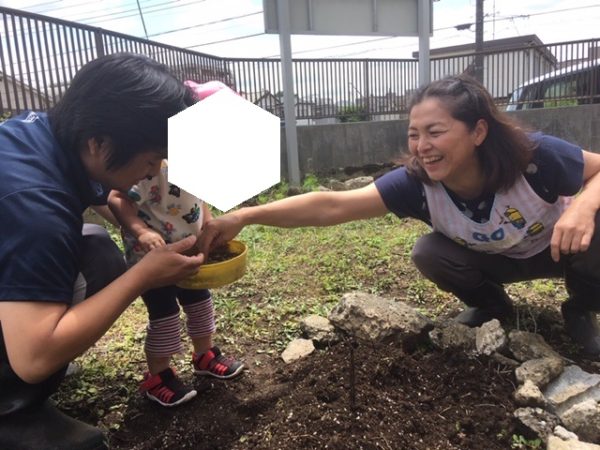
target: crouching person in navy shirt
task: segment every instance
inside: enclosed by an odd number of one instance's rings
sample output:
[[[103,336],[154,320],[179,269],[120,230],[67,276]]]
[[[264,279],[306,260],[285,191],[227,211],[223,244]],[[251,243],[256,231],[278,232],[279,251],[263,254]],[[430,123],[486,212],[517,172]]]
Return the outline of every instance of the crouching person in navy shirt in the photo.
[[[162,159],[167,157],[167,119],[195,102],[190,91],[162,65],[144,56],[122,53],[99,58],[87,64],[78,72],[64,96],[48,113],[27,112],[0,125],[0,311],[0,449],[107,449],[106,439],[98,429],[70,418],[56,409],[47,399],[59,386],[69,362],[92,346],[107,330],[132,301],[149,288],[172,284],[196,271],[204,258],[181,255],[196,242],[193,237],[151,251],[134,267],[126,272],[122,254],[101,227],[82,224],[82,213],[88,206],[103,204],[110,189],[125,191],[142,179],[158,175]]]

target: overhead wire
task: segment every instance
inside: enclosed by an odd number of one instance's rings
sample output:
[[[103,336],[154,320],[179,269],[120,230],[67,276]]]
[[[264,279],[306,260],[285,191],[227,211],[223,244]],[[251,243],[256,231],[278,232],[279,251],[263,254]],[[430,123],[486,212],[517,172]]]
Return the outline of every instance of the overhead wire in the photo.
[[[592,5],[576,6],[549,11],[544,11],[536,13],[513,15],[501,18],[495,18],[484,22],[510,20],[514,25],[514,20],[536,16],[559,13],[577,10],[600,7],[600,4]],[[217,20],[200,24],[148,35],[148,37],[154,37],[216,24],[239,19],[259,14],[263,11],[259,11],[251,13],[237,16],[232,16]],[[155,12],[159,12],[187,6],[208,1],[206,0],[196,0],[186,3],[174,5],[172,1],[150,5],[144,10],[144,14],[151,14]],[[338,45],[298,51],[293,54],[312,53],[330,49],[339,48],[379,41],[395,39],[395,35],[379,38],[369,39]],[[123,14],[127,14],[131,12],[132,14],[120,17],[117,19],[139,16],[139,11],[135,8],[121,11],[80,19],[78,21],[90,21],[105,18],[102,22]],[[193,45],[182,47],[186,49],[191,49],[261,36],[266,33],[263,32],[259,33],[255,33]],[[58,3],[63,0],[56,0],[37,4],[38,5],[51,4]],[[438,31],[455,28],[456,26],[437,28],[433,31]],[[355,55],[368,52],[369,50],[347,54],[345,56]],[[273,55],[263,56],[265,58],[273,58],[279,56],[277,53]],[[86,4],[91,2],[79,3],[79,5]],[[166,5],[171,5],[164,8],[159,8]]]
[[[538,13],[513,15],[497,19],[494,21],[499,21],[510,20],[514,25],[514,19],[528,18],[534,16],[550,14],[575,10],[600,7],[600,3],[596,5],[591,5],[578,7],[566,8],[558,10],[549,11],[545,11]],[[353,43],[344,44],[328,47],[298,51],[294,51],[294,55],[305,53],[309,53],[336,48],[355,45],[377,41],[396,39],[396,36],[387,36],[382,38],[370,39],[352,42]],[[433,29],[433,32],[457,28],[456,25]],[[367,52],[371,50],[365,50],[365,51],[344,55],[345,56],[350,56]],[[280,56],[279,55],[275,55],[264,56],[264,58],[272,58]],[[492,22],[494,20],[485,20],[484,23]],[[405,47],[403,45],[397,48]]]

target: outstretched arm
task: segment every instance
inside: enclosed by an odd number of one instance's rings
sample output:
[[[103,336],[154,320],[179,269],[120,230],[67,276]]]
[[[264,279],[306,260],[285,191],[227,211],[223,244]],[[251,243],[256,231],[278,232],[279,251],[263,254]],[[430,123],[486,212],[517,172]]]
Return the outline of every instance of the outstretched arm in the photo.
[[[582,252],[588,249],[595,230],[595,217],[600,207],[600,154],[583,151],[584,167],[583,177],[584,181],[584,188],[573,200],[555,225],[551,240],[551,254],[554,261],[559,261],[561,254],[569,254]]]
[[[237,235],[245,225],[255,224],[291,228],[295,227],[316,226],[328,226],[356,220],[365,219],[385,215],[388,211],[377,189],[373,183],[365,187],[351,191],[331,192],[313,192],[284,199],[260,206],[243,208],[219,217],[206,223],[199,237],[198,246],[201,253],[206,254],[211,249],[223,244]]]

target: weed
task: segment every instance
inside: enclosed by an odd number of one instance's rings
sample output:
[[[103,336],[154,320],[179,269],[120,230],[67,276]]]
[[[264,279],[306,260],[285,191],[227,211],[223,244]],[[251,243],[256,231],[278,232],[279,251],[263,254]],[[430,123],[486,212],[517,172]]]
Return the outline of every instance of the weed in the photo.
[[[534,439],[528,439],[521,435],[512,435],[512,439],[511,448],[516,449],[538,449],[542,447],[542,442],[540,438]]]

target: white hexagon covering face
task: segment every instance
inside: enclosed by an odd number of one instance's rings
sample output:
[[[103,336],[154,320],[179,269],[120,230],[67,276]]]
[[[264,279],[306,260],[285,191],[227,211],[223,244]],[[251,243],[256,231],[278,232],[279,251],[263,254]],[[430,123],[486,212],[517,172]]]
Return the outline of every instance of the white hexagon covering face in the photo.
[[[255,105],[228,89],[222,89],[168,119],[169,182],[225,212],[279,182],[280,178],[280,118]]]

